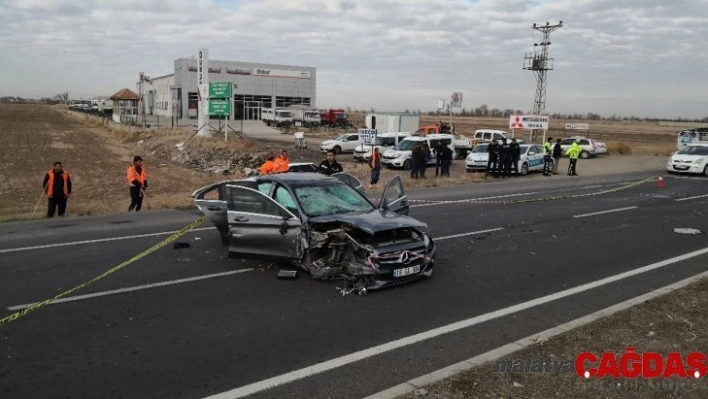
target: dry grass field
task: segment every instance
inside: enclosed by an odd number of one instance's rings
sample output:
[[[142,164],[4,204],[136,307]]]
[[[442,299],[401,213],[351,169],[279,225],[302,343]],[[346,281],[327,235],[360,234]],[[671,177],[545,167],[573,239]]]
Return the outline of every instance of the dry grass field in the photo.
[[[67,216],[92,215],[126,212],[129,201],[124,173],[134,155],[141,155],[145,159],[149,174],[150,188],[147,193],[147,205],[152,209],[192,206],[189,195],[194,189],[215,181],[239,177],[238,174],[227,176],[199,171],[191,165],[180,162],[175,144],[187,141],[193,147],[199,148],[208,158],[221,154],[264,154],[279,145],[266,142],[256,142],[247,138],[225,143],[217,138],[194,137],[192,132],[179,129],[144,132],[111,129],[84,115],[70,113],[63,108],[54,106],[1,104],[0,110],[0,220],[14,220],[43,217],[46,211],[46,200],[42,192],[42,179],[54,161],[62,161],[66,170],[71,174],[74,188],[67,210]],[[676,127],[639,123],[603,122],[591,125],[590,137],[613,138],[608,143],[612,155],[644,155],[643,162],[657,161],[652,156],[664,157],[673,152]],[[428,180],[406,180],[406,187],[412,188],[459,184],[469,184],[488,181],[483,175],[476,173],[463,173],[463,161],[455,161],[452,167],[452,178],[434,179],[434,168],[428,170]],[[455,117],[454,122],[463,133],[484,127],[504,129],[508,123],[504,119]],[[363,181],[368,181],[369,172],[366,166],[351,163],[349,155],[342,155],[339,160],[345,162],[345,168]],[[315,149],[302,152],[291,151],[292,161],[318,162],[324,157]],[[385,181],[394,174],[406,175],[407,171],[383,170],[381,180]],[[436,123],[435,117],[423,116],[422,123]],[[313,136],[333,135],[331,132],[312,132]],[[352,118],[355,124],[363,115],[354,114]],[[565,122],[553,122],[561,127]],[[556,134],[553,128],[549,134]]]

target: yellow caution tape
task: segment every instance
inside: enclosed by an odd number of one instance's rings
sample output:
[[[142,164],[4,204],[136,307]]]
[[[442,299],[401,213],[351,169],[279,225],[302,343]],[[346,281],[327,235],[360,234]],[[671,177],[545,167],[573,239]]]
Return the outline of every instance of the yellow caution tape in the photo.
[[[107,271],[87,282],[80,284],[49,299],[36,303],[30,307],[26,308],[0,320],[0,326],[7,324],[18,319],[55,301],[71,294],[78,290],[104,278],[109,275],[118,271],[172,242],[193,229],[206,220],[206,216],[201,218],[193,222],[159,243],[117,266]]]

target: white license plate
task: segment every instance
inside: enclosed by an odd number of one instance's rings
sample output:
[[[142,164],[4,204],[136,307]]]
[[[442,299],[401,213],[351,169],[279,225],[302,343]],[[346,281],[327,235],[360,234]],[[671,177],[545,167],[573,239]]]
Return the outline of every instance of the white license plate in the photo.
[[[394,278],[395,277],[402,277],[419,273],[420,271],[420,265],[416,265],[418,266],[414,266],[400,269],[395,269],[393,273]]]

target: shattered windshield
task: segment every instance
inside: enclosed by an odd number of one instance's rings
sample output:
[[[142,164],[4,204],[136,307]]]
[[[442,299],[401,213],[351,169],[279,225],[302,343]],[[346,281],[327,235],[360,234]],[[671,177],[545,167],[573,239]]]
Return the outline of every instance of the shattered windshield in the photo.
[[[345,213],[362,212],[368,212],[374,209],[373,206],[354,189],[348,185],[338,182],[328,182],[327,184],[295,187],[295,194],[300,203],[305,214],[310,217],[313,217]]]

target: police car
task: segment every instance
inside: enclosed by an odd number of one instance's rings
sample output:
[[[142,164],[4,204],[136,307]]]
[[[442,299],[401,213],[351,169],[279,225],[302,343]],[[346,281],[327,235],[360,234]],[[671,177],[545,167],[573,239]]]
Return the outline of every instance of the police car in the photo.
[[[519,175],[525,175],[532,171],[543,171],[544,163],[543,146],[534,144],[520,144],[520,159],[518,165]],[[486,170],[488,158],[487,148],[489,144],[485,143],[476,146],[469,154],[466,159],[466,171],[482,170]]]

